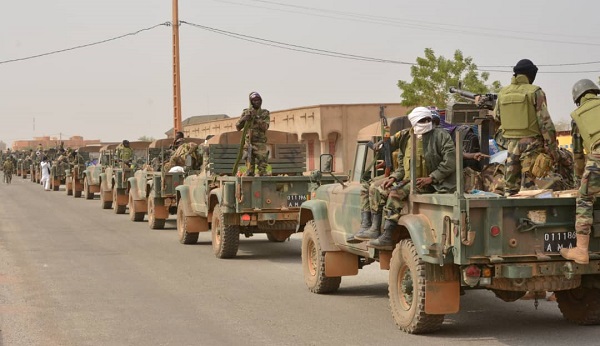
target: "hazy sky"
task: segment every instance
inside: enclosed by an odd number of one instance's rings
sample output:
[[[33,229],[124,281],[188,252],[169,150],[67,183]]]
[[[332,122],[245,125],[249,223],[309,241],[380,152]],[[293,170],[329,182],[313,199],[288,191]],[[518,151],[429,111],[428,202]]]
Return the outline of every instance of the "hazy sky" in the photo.
[[[9,63],[2,62],[104,40],[170,21],[172,0],[4,0],[0,6],[0,138],[10,146],[14,140],[46,135],[67,137],[77,135],[105,141],[134,140],[144,135],[159,138],[173,125],[171,28],[163,26],[115,41],[53,55]],[[538,65],[592,62],[600,60],[599,1],[524,1],[506,0],[502,1],[308,0],[301,1],[281,0],[266,1],[248,0],[179,0],[180,20],[234,33],[323,50],[412,63],[427,47],[448,58],[459,48],[479,66],[508,66],[490,69],[509,71],[520,58],[528,58]],[[350,60],[281,49],[240,40],[188,25],[180,27],[183,119],[196,115],[224,113],[236,118],[248,104],[249,91],[258,91],[263,97],[263,106],[271,111],[320,104],[401,102],[396,80],[411,80],[409,65]],[[571,66],[541,66],[535,83],[546,91],[551,115],[555,122],[566,121],[572,108],[571,87],[580,78],[599,79],[600,63]],[[491,79],[509,83],[511,72],[491,72]],[[544,73],[551,71],[589,71],[582,73]]]

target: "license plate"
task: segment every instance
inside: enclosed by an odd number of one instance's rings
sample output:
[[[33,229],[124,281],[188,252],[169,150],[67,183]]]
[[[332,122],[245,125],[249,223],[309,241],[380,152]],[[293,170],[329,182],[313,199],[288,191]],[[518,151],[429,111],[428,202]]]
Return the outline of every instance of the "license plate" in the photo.
[[[287,198],[287,206],[290,207],[300,207],[302,203],[306,201],[308,198],[308,196],[306,195],[288,195]]]
[[[564,232],[544,233],[544,252],[559,252],[563,248],[572,248],[576,247],[576,231],[571,231],[569,232]]]

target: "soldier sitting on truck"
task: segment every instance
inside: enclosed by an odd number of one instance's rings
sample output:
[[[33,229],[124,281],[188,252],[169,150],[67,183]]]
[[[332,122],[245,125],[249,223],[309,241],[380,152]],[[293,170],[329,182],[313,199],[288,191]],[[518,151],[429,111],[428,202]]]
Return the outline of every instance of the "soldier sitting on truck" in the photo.
[[[192,160],[192,164],[191,169],[196,170],[201,168],[202,162],[202,156],[198,152],[198,144],[193,142],[188,143],[184,143],[178,147],[178,148],[172,155],[167,163],[165,163],[163,168],[165,172],[169,172],[172,168],[177,166],[181,167],[185,166],[185,161],[188,154]]]
[[[117,146],[115,151],[117,159],[118,159],[123,167],[121,168],[125,168],[130,167],[133,159],[133,150],[130,146],[130,142],[127,140],[123,140],[122,143]]]
[[[416,188],[418,193],[452,193],[456,187],[456,163],[454,143],[447,131],[438,127],[433,127],[431,111],[425,107],[416,107],[408,116],[412,126],[410,131],[415,134],[417,139],[416,143],[409,142],[404,152],[401,150],[398,157],[398,175],[394,174],[385,180],[382,186],[391,190],[384,208],[385,220],[383,233],[376,239],[370,241],[368,245],[375,248],[388,248],[393,245],[392,234],[397,225],[403,203],[408,197],[410,190],[408,180],[402,180],[405,176],[405,166],[409,166],[410,158],[405,158],[405,153],[412,153],[412,145],[416,145],[416,152],[419,159],[415,161],[416,171]]]

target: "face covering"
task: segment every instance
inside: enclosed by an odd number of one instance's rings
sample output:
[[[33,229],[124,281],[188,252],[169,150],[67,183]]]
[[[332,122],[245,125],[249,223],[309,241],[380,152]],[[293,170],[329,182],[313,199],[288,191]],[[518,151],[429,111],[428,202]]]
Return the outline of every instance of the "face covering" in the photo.
[[[433,126],[432,122],[427,122],[429,123],[417,123],[413,128],[414,133],[416,134],[418,139],[422,138],[422,135],[432,130]]]

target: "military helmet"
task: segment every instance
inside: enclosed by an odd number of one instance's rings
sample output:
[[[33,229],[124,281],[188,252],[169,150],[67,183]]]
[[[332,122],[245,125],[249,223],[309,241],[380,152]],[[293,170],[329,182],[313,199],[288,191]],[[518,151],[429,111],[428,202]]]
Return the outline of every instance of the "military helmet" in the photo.
[[[580,98],[588,91],[593,91],[597,94],[599,94],[600,93],[600,89],[594,82],[589,79],[581,79],[574,84],[572,90],[573,101],[577,104],[578,103]]]

